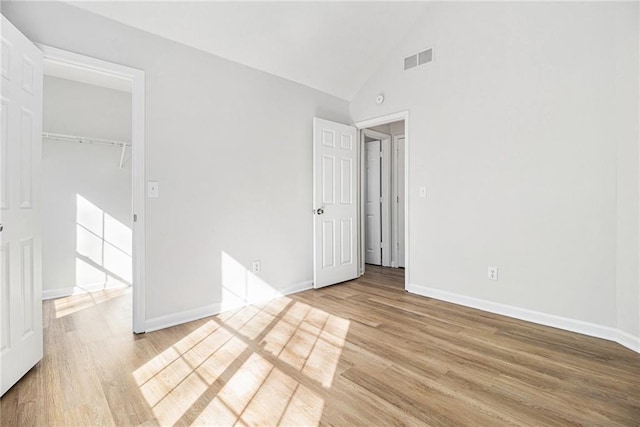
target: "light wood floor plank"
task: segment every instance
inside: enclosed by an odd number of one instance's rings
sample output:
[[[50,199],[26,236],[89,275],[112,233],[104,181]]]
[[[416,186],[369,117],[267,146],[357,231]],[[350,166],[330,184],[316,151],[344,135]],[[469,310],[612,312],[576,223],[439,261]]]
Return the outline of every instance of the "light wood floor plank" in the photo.
[[[405,293],[403,270],[367,266],[367,274],[357,280],[326,288],[304,292],[156,332],[140,335],[131,334],[131,295],[128,289],[106,291],[43,302],[45,358],[0,400],[0,422],[1,426],[161,426],[170,425],[347,426],[426,425],[439,426],[564,425],[640,426],[640,356],[618,344]]]

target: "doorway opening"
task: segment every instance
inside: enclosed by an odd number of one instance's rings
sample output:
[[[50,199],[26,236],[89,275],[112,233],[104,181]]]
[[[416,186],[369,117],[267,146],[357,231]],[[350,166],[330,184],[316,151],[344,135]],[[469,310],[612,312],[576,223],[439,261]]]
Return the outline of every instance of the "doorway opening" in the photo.
[[[74,74],[69,73],[69,68],[45,61],[43,85],[42,200],[42,215],[43,297],[65,297],[63,301],[56,301],[56,306],[69,313],[69,305],[79,310],[93,299],[83,294],[103,291],[107,292],[132,287],[131,176],[131,98],[130,83],[119,86],[120,80],[93,81],[92,74],[83,70]]]
[[[406,195],[408,152],[407,154],[408,113],[405,112],[357,123],[356,127],[360,129],[361,195],[361,231],[361,275],[368,269],[378,272],[383,268],[401,269],[399,272],[407,273],[408,245],[407,202]],[[408,274],[404,274],[405,278],[405,287],[408,282]]]
[[[141,71],[45,46],[39,46],[44,54],[43,153],[43,220],[43,298],[67,297],[60,300],[60,316],[131,291],[133,332],[145,333],[144,282],[144,75]]]

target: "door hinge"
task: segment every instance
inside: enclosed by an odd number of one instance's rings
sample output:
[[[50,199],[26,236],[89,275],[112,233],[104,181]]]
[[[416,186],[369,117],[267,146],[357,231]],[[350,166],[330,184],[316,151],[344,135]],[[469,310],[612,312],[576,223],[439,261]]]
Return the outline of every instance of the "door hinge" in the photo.
[[[133,217],[133,222],[137,222],[137,214],[134,214]]]
[[[399,203],[399,196],[397,196],[396,199],[397,199],[397,203]]]
[[[381,150],[379,153],[379,158],[383,158],[383,154]]]
[[[383,197],[381,195],[379,201],[382,205],[383,201]]]
[[[383,243],[381,240],[380,244],[380,248],[383,248]]]

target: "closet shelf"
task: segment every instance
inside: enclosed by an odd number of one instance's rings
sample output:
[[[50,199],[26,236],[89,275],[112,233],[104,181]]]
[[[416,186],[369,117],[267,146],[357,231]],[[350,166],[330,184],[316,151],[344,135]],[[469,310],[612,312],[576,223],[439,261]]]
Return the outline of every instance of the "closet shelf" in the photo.
[[[53,141],[72,142],[101,145],[119,147],[122,149],[119,166],[121,168],[123,167],[126,148],[131,146],[131,144],[125,141],[110,140],[106,139],[90,137],[44,132],[43,131],[42,136],[43,139],[47,139]]]

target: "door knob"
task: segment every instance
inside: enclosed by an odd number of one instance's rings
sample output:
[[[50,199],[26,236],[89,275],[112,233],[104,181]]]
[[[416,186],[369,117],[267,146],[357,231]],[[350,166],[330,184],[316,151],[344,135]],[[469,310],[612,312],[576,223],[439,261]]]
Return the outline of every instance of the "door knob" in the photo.
[[[324,213],[324,209],[323,208],[319,208],[315,210],[314,209],[314,213],[316,213],[318,215],[322,215]]]

